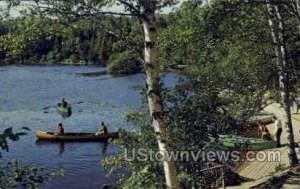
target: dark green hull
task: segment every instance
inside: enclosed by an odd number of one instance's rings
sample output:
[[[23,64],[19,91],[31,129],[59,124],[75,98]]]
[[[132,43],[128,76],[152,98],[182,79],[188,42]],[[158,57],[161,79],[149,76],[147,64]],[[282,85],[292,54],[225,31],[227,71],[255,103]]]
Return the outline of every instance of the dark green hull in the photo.
[[[59,113],[64,116],[68,117],[71,116],[72,112],[71,106],[67,105],[69,106],[65,107],[61,106],[61,103],[58,103],[57,105],[57,109],[58,113]]]
[[[250,138],[233,135],[221,135],[219,139],[219,144],[227,148],[234,149],[244,149],[251,150],[255,151],[268,149],[277,147],[276,146],[276,141],[268,141],[256,138]]]
[[[261,123],[266,124],[268,124],[274,122],[274,116],[275,118],[274,114],[260,114],[253,116],[250,118],[250,122],[253,124]]]

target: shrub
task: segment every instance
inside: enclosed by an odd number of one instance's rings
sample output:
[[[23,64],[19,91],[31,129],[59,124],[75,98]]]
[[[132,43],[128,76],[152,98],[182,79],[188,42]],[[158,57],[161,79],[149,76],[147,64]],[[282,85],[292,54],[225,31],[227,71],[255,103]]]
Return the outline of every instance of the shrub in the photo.
[[[107,68],[110,73],[118,75],[121,74],[131,74],[140,72],[141,70],[140,62],[138,60],[139,55],[136,53],[132,51],[127,51],[120,53],[111,55],[108,62],[108,66]]]

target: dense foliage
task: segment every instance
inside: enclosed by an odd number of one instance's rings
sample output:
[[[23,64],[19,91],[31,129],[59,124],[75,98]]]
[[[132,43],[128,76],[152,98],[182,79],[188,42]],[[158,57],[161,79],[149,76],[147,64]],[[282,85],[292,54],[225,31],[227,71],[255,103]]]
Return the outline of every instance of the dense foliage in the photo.
[[[63,20],[46,18],[32,15],[27,15],[13,19],[8,19],[0,21],[0,64],[78,64],[83,65],[90,64],[105,65],[111,63],[109,71],[113,73],[133,73],[141,71],[140,60],[139,56],[132,56],[132,51],[137,49],[140,45],[136,45],[138,39],[140,44],[142,44],[136,29],[136,21],[128,18],[103,17],[103,20],[99,21],[92,19],[67,22]],[[125,59],[131,62],[131,66],[127,67],[123,72],[123,56],[125,52]],[[133,53],[141,53],[135,51]],[[131,41],[131,43],[126,42]]]
[[[242,135],[252,128],[248,124],[249,118],[262,110],[266,104],[278,100],[278,72],[282,70],[276,65],[276,58],[273,50],[274,46],[269,28],[265,3],[248,1],[216,0],[203,5],[197,1],[186,1],[171,14],[157,15],[158,31],[159,61],[162,68],[167,68],[173,65],[187,65],[187,75],[184,82],[179,82],[176,87],[164,89],[161,93],[167,130],[172,142],[170,149],[180,151],[193,151],[206,150],[211,136],[233,133]],[[0,55],[1,63],[53,63],[60,62],[73,64],[78,63],[85,64],[90,63],[107,64],[109,71],[116,74],[122,74],[135,73],[141,71],[143,40],[141,27],[139,22],[131,17],[121,16],[104,16],[99,19],[91,19],[70,21],[66,22],[62,19],[43,18],[31,15],[11,20],[3,20],[0,24]],[[104,163],[107,169],[112,172],[121,167],[125,168],[130,172],[121,176],[120,184],[125,188],[164,188],[163,165],[158,161],[128,161],[124,160],[125,152],[132,154],[139,148],[158,151],[157,144],[148,111],[143,107],[140,111],[129,114],[127,118],[132,124],[137,126],[137,131],[132,133],[123,132],[121,138],[115,143],[122,148],[123,153],[107,158]],[[299,67],[299,35],[297,19],[291,15],[286,13],[284,5],[280,4],[285,26],[285,39],[288,52],[288,61],[293,62],[294,67],[290,68],[291,79],[290,86],[294,86],[298,75],[294,68]],[[216,178],[210,180],[198,178],[206,178],[200,171],[206,161],[194,161],[176,162],[180,180],[182,184],[188,183],[194,186],[208,187]],[[291,90],[296,93],[295,89]]]
[[[278,100],[278,79],[276,61],[274,54],[272,40],[265,11],[265,4],[261,3],[256,4],[238,1],[214,1],[204,6],[195,1],[184,3],[174,12],[165,17],[165,25],[161,25],[159,32],[160,61],[166,69],[174,64],[181,64],[188,65],[188,75],[184,82],[180,82],[174,89],[167,89],[163,92],[164,114],[169,132],[172,139],[171,150],[184,151],[194,151],[205,150],[210,140],[209,136],[233,133],[243,135],[252,128],[248,122],[249,117],[261,111],[266,104]],[[124,175],[120,182],[124,188],[146,187],[151,188],[163,188],[163,171],[161,161],[125,161],[123,156],[131,156],[141,148],[158,150],[155,141],[153,132],[149,126],[151,122],[148,111],[144,110],[128,115],[129,120],[133,125],[137,125],[138,132],[132,133],[124,133],[122,138],[116,142],[122,148],[124,153],[107,159],[104,163],[111,172],[121,166],[131,171],[130,175]],[[206,162],[201,161],[176,162],[182,186],[187,183],[193,186],[201,186],[207,189],[217,178],[204,176],[200,171]],[[293,45],[288,45],[291,55],[288,61],[293,61],[297,66],[298,60],[294,56],[298,53],[296,35],[297,26],[291,24],[287,29],[286,39]],[[294,23],[295,19],[289,15],[284,15],[288,22]]]

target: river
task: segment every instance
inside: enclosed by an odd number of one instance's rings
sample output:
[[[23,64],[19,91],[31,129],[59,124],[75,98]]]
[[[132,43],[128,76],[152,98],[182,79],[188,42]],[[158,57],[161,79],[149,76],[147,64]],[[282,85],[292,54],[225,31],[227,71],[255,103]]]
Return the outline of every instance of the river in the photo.
[[[56,178],[48,183],[42,185],[42,188],[49,189],[60,189],[64,188],[81,189],[99,189],[102,184],[107,183],[115,183],[117,178],[113,175],[108,176],[101,166],[100,161],[105,157],[112,154],[118,153],[118,148],[110,144],[106,146],[102,143],[93,142],[91,143],[37,143],[34,131],[39,130],[52,131],[57,122],[62,122],[66,132],[96,132],[100,121],[104,121],[107,124],[109,131],[115,131],[119,128],[123,128],[127,130],[131,130],[135,128],[124,121],[124,117],[127,112],[131,111],[140,106],[141,102],[139,94],[139,90],[144,84],[145,75],[141,74],[117,77],[107,74],[97,74],[105,72],[105,68],[93,66],[5,66],[0,68],[0,131],[8,127],[13,127],[14,131],[20,131],[23,126],[29,127],[31,131],[29,131],[27,136],[23,136],[18,142],[9,142],[10,146],[9,153],[4,151],[2,161],[5,161],[16,158],[20,159],[22,163],[38,165],[44,167],[47,172],[52,172],[60,169],[64,169],[64,176]],[[63,96],[71,104],[73,112],[71,117],[64,119],[59,115],[54,107],[44,110],[45,107],[54,106]],[[167,86],[175,83],[179,77],[175,74],[168,74],[164,77],[164,81]],[[93,73],[98,72],[95,74],[81,74],[84,73]]]

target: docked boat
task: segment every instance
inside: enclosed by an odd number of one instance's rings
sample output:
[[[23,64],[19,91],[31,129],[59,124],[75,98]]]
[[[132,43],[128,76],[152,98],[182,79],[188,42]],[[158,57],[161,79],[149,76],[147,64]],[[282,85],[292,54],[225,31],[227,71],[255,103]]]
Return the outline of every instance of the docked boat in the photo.
[[[60,141],[79,141],[77,142],[86,141],[86,142],[93,141],[106,141],[109,139],[114,139],[119,137],[119,133],[117,132],[98,134],[100,135],[95,135],[95,133],[65,133],[62,135],[56,135],[52,132],[38,131],[36,131],[36,137],[41,140]]]
[[[243,137],[235,135],[220,135],[218,141],[221,146],[232,149],[243,149],[252,150],[254,151],[268,149],[277,147],[276,146],[276,141],[269,141],[257,138],[251,138]]]
[[[275,118],[274,114],[260,113],[262,114],[259,114],[255,115],[250,118],[250,122],[254,124],[259,123],[259,122],[264,124],[268,124],[274,122],[274,116]]]

